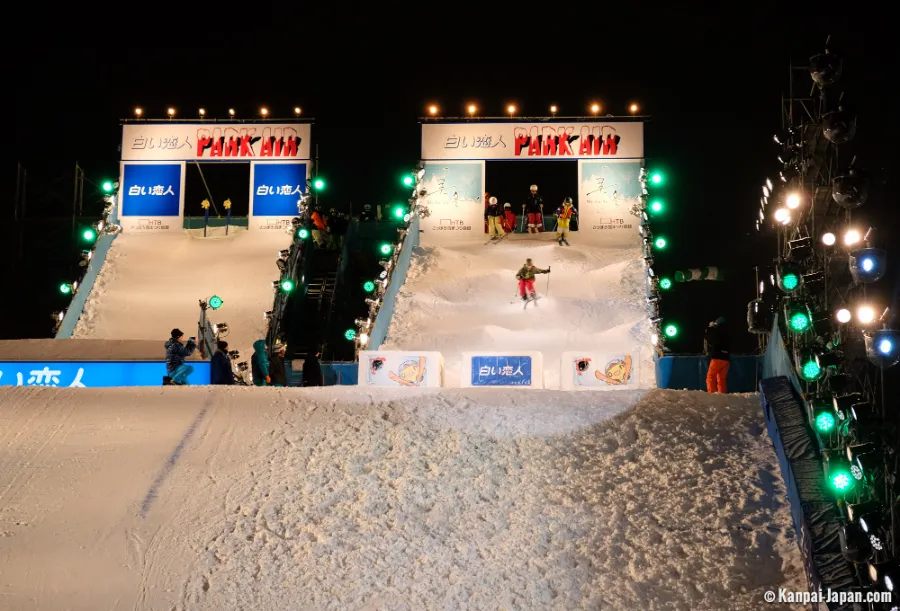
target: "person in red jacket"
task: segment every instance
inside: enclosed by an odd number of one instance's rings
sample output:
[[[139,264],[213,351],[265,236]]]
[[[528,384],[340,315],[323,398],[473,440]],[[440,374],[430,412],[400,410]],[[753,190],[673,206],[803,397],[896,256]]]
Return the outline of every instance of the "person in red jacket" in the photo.
[[[322,248],[324,245],[323,232],[325,232],[327,227],[324,218],[318,209],[315,209],[312,214],[311,217],[314,227],[311,233],[314,243],[317,248]]]
[[[516,215],[512,211],[511,204],[507,202],[504,206],[503,228],[505,232],[510,233],[514,233],[516,229],[517,222],[516,221]]]
[[[484,199],[485,213],[487,213],[488,208],[491,197],[489,192],[484,192]],[[489,226],[487,216],[485,218],[484,233],[489,233]]]

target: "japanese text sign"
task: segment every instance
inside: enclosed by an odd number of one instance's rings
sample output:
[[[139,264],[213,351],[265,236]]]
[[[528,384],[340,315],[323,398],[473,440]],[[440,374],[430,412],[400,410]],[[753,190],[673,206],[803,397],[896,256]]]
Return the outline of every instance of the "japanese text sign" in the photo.
[[[166,373],[166,366],[164,362],[129,361],[118,362],[41,362],[9,361],[0,363],[0,386],[82,387],[160,386]],[[210,362],[192,361],[187,363],[195,369],[188,380],[190,384],[210,384]]]
[[[532,356],[472,356],[471,381],[472,386],[532,386]]]
[[[298,202],[306,191],[307,163],[288,163],[262,162],[252,164],[252,171],[251,216],[295,217],[298,213]]]
[[[258,159],[309,159],[311,126],[307,124],[258,124],[254,123],[234,124],[200,123],[159,123],[153,124],[137,123],[123,125],[122,161],[185,161],[224,162],[247,161]]]
[[[181,189],[183,164],[123,164],[123,182],[121,190],[121,216],[137,216],[158,217],[179,216],[181,211]]]

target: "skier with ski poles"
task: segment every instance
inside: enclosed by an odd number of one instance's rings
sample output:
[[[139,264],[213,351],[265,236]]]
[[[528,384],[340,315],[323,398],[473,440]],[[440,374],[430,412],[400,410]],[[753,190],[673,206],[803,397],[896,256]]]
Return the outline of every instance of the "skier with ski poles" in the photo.
[[[566,238],[569,228],[571,218],[578,212],[572,207],[572,197],[566,197],[562,205],[556,211],[554,215],[557,219],[557,240],[560,246],[564,243],[568,246],[569,244]]]
[[[489,204],[485,212],[485,219],[488,223],[488,228],[491,240],[495,240],[499,239],[505,235],[502,225],[504,214],[498,203],[497,197],[490,197]]]
[[[516,215],[512,211],[511,204],[507,202],[504,205],[504,213],[503,228],[505,232],[510,233],[515,233],[516,229]]]
[[[521,300],[525,302],[536,299],[536,294],[534,286],[536,274],[550,274],[550,268],[544,269],[536,268],[533,264],[532,259],[528,258],[523,266],[515,276],[518,281],[519,293]]]
[[[527,198],[525,206],[523,206],[523,213],[527,211],[528,219],[528,225],[529,233],[537,233],[543,230],[543,202],[542,198],[538,193],[538,186],[533,184],[530,188],[530,192]]]

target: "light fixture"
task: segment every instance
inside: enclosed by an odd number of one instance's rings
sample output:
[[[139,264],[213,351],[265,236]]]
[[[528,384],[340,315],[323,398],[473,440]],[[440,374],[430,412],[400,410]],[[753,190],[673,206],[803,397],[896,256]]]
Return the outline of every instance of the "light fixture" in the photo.
[[[268,312],[264,312],[264,320],[268,321],[272,319],[274,315],[274,311],[266,311]]]
[[[657,346],[659,342],[659,338],[657,334],[652,334],[650,338],[651,345],[656,346]]]
[[[260,115],[264,117],[268,116],[269,112],[268,108],[263,106],[263,107],[260,108]]]
[[[822,243],[827,246],[833,246],[836,241],[836,236],[830,232],[825,232],[821,237]]]
[[[871,362],[882,368],[890,368],[900,362],[900,331],[892,329],[882,329],[874,332],[871,337],[866,337],[867,356]]]
[[[214,310],[219,309],[224,303],[222,298],[214,294],[208,301],[208,305]]]
[[[428,111],[431,116],[435,116],[438,112],[438,106],[436,105],[430,105],[428,109]]]
[[[869,189],[869,179],[857,170],[851,168],[846,175],[837,176],[832,183],[832,197],[837,204],[843,208],[849,210],[855,209],[861,207],[867,200]]]
[[[139,118],[141,117],[143,113],[143,109],[140,107],[135,107],[134,110],[134,115]]]
[[[297,106],[295,106],[293,110],[294,110],[294,114],[299,117],[302,113],[302,111],[301,107]]]
[[[198,111],[198,113],[200,117],[204,117],[206,115],[206,111],[204,108],[200,108]]]
[[[875,311],[871,306],[867,305],[862,305],[857,308],[856,314],[857,320],[860,324],[865,325],[871,324],[875,319]]]
[[[213,326],[214,333],[217,335],[221,335],[223,336],[228,333],[229,329],[228,323],[222,322],[223,323],[218,323]]]
[[[762,202],[761,202],[764,206],[767,200],[764,198],[768,198],[770,196],[770,192],[767,186],[764,185],[762,188],[763,197]]]
[[[672,323],[668,323],[664,328],[664,333],[667,337],[672,338],[676,337],[678,334],[678,326]]]
[[[176,111],[174,107],[170,107],[167,109],[167,113],[170,118],[175,116],[176,112]]]
[[[778,223],[784,223],[789,222],[790,218],[790,212],[785,208],[780,208],[774,212],[774,218]]]
[[[776,266],[776,278],[777,286],[783,293],[791,293],[800,288],[801,284],[802,276],[798,268],[789,264],[780,264]]]
[[[773,192],[773,185],[772,181],[768,178],[766,180],[766,185],[769,191],[772,192]]]
[[[854,229],[849,229],[844,233],[843,240],[844,245],[848,246],[852,246],[858,244],[862,239],[860,234],[858,230]]]
[[[595,103],[591,105],[590,109],[592,113],[596,115],[600,110],[600,105],[596,103]]]
[[[858,283],[872,283],[882,279],[885,273],[887,264],[887,253],[883,250],[871,248],[868,248],[849,253],[849,266],[852,278]]]
[[[507,111],[510,115],[511,116],[515,114],[516,110],[517,110],[515,105],[511,104],[507,106]]]
[[[630,112],[633,114],[637,113],[639,109],[639,107],[636,103],[632,103],[629,108]]]
[[[810,326],[810,319],[808,309],[804,306],[795,306],[788,310],[786,316],[789,327],[792,332],[799,333],[805,332]]]
[[[474,104],[469,104],[467,109],[469,114],[473,116],[477,110],[477,106]]]
[[[367,344],[369,340],[369,335],[366,333],[361,333],[358,338],[359,344],[362,346],[368,345]]]
[[[558,111],[558,107],[555,105],[551,105],[550,107],[550,111],[551,115],[555,116],[556,115]]]
[[[236,113],[235,109],[233,108],[229,108],[228,111],[229,116],[234,117]]]
[[[836,318],[838,322],[844,324],[849,323],[852,318],[852,315],[849,309],[843,308],[836,311]]]
[[[789,209],[796,209],[800,206],[801,200],[799,193],[790,193],[786,198],[785,203]]]

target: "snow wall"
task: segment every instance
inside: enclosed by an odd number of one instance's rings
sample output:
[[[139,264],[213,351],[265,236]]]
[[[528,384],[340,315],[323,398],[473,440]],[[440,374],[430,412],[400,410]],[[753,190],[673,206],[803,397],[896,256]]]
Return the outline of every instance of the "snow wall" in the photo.
[[[368,344],[369,350],[376,350],[383,344],[393,317],[396,298],[399,291],[405,283],[409,269],[413,249],[419,245],[420,225],[419,215],[413,215],[409,225],[408,231],[402,242],[396,264],[390,275],[390,281],[382,298],[382,304],[377,314],[370,335]],[[359,379],[365,379],[362,375]]]

